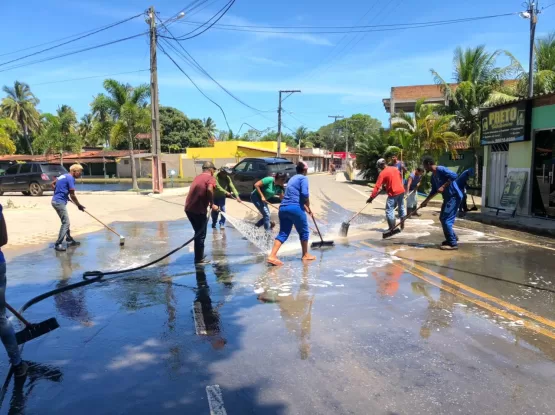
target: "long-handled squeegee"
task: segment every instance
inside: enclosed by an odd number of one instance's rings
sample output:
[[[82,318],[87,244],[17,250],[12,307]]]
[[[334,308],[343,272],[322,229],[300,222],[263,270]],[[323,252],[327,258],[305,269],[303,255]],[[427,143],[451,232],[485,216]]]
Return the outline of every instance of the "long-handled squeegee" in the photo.
[[[18,318],[26,327],[22,330],[16,333],[16,340],[18,345],[22,344],[38,337],[60,327],[56,319],[53,317],[42,322],[35,324],[30,323],[25,319],[12,307],[6,302],[6,306],[14,316]]]

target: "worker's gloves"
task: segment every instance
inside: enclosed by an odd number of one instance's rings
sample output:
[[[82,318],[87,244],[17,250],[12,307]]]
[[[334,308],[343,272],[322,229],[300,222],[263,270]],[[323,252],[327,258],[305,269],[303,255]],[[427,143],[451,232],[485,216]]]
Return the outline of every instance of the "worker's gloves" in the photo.
[[[371,197],[369,197],[366,202],[367,204],[371,204],[373,200],[373,198]]]
[[[83,212],[85,211],[85,206],[81,205],[80,206],[79,204],[78,209]]]

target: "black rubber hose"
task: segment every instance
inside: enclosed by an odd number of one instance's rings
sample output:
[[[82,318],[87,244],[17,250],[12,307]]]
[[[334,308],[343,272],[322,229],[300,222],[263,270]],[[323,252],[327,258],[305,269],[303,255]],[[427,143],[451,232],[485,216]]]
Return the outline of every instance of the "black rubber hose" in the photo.
[[[86,271],[83,275],[83,281],[72,284],[46,292],[31,299],[22,306],[19,311],[21,314],[31,306],[45,299],[61,293],[102,281],[105,276],[114,275],[120,275],[140,270],[151,266],[167,258],[190,244],[202,230],[201,228],[191,239],[164,255],[148,263],[132,268],[121,270],[102,272],[104,271]],[[210,218],[210,213],[207,218],[204,226],[207,226]]]

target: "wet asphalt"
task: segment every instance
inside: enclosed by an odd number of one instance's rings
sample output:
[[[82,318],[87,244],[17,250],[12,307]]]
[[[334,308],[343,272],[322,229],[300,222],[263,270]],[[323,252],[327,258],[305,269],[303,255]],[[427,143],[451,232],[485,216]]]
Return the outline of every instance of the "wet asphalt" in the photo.
[[[338,238],[339,223],[354,212],[333,202],[323,189],[319,196],[328,213],[321,217],[326,239],[335,239],[336,247],[315,252],[318,260],[307,265],[300,262],[300,250],[294,246],[284,252],[285,267],[267,268],[264,253],[233,227],[208,231],[207,252],[213,264],[194,268],[189,247],[152,267],[57,295],[32,306],[24,315],[33,322],[55,316],[62,327],[25,345],[24,358],[32,364],[26,380],[10,381],[4,389],[0,414],[122,414],[127,413],[226,414],[551,414],[555,403],[552,387],[555,374],[555,316],[553,296],[555,252],[548,241],[527,237],[536,247],[493,236],[494,228],[459,221],[460,250],[454,254],[437,251],[442,235],[434,213],[411,222],[401,235],[382,241],[382,217],[374,212],[361,217],[351,227],[348,238]],[[163,255],[193,234],[186,220],[166,223],[127,223],[114,225],[126,238],[125,248],[119,248],[118,238],[104,231],[84,236],[82,246],[57,254],[49,247],[12,254],[8,264],[8,300],[17,307],[38,294],[78,281],[84,271],[121,269],[139,265]],[[344,187],[334,192],[344,201],[352,192]],[[6,359],[0,360],[0,374],[8,374]],[[324,178],[314,180],[314,187],[326,183]]]

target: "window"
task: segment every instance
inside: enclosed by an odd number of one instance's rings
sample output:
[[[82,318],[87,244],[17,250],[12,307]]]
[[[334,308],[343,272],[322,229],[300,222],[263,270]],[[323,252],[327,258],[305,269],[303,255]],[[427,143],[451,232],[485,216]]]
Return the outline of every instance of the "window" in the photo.
[[[239,172],[243,172],[247,170],[247,165],[251,165],[249,164],[251,163],[244,161],[240,163],[233,169]]]
[[[296,166],[292,163],[279,163],[275,164],[272,164],[268,166],[269,173],[288,172],[295,171]]]
[[[257,164],[257,170],[259,171],[263,171],[264,173],[267,169],[267,167],[266,163],[260,162],[258,163]]]
[[[5,174],[8,175],[13,175],[17,174],[19,167],[19,165],[15,165],[13,166],[12,166],[7,169]]]
[[[41,173],[40,168],[38,164],[33,164],[32,167],[32,173]]]
[[[125,165],[129,165],[129,159],[128,161],[127,159],[123,161],[124,166]]]
[[[43,173],[49,174],[54,176],[58,176],[67,173],[67,170],[62,166],[58,164],[43,164],[45,165],[40,165],[40,167]]]
[[[30,173],[32,168],[32,165],[26,163],[21,165],[19,173],[21,174]]]

